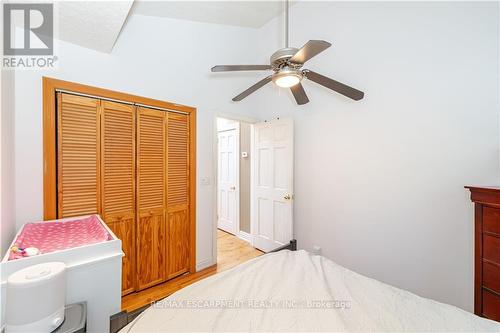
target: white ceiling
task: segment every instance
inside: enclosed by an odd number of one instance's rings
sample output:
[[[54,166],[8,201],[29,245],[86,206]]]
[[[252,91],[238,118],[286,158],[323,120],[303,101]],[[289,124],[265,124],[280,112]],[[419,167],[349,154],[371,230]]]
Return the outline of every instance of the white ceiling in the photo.
[[[131,13],[141,15],[172,18],[203,22],[258,28],[261,27],[266,23],[281,13],[284,7],[282,1],[179,1],[156,1],[136,0]]]
[[[56,2],[56,9],[59,18],[58,23],[58,37],[62,40],[88,48],[103,52],[111,52],[129,13],[134,0],[127,0],[125,1],[60,1]]]
[[[283,10],[283,1],[169,1],[135,0],[123,0],[113,1],[57,1],[55,6],[58,25],[55,36],[62,40],[88,48],[107,53],[111,52],[126,21],[128,16],[133,14],[140,15],[181,19],[195,21],[239,26],[259,28],[276,16],[281,14]]]

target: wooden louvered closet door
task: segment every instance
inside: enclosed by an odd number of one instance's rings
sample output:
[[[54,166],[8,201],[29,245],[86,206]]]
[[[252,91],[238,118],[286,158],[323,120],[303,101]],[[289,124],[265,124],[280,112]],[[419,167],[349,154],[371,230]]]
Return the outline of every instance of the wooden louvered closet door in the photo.
[[[165,126],[166,112],[139,107],[137,119],[137,208],[138,212],[137,231],[137,285],[139,290],[155,285],[166,280],[166,246],[165,199],[166,177],[165,173],[166,163],[166,152],[165,148],[166,139]]]
[[[101,161],[101,170],[102,178],[101,183],[102,211],[101,215],[108,226],[122,242],[122,249],[125,255],[122,260],[122,294],[124,295],[134,291],[136,274],[135,265],[135,149],[135,107],[130,105],[106,101],[101,101],[101,133],[102,141],[101,150],[102,154]]]
[[[189,271],[189,253],[190,225],[189,221],[190,217],[189,212],[189,167],[190,160],[189,151],[189,119],[187,115],[168,112],[167,125],[167,210],[168,232],[168,258],[167,262],[169,279]]]
[[[192,190],[189,186],[192,176],[189,171],[194,157],[190,155],[191,136],[190,131],[190,115],[164,111],[122,103],[58,92],[57,100],[57,218],[95,214],[99,214],[110,228],[122,242],[122,248],[125,255],[122,262],[122,295],[147,288],[188,272],[193,264],[191,254],[194,236],[191,232],[192,220],[190,196]]]
[[[100,122],[99,111],[100,103],[98,99],[76,96],[58,92],[57,111],[57,165],[58,187],[58,218],[100,213]]]

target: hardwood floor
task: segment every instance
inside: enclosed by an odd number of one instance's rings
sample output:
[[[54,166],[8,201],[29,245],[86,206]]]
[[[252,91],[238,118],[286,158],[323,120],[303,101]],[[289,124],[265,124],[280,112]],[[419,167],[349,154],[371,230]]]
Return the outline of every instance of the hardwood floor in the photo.
[[[131,312],[163,298],[195,282],[215,274],[229,269],[239,264],[257,257],[264,253],[252,247],[246,242],[231,234],[218,230],[217,233],[217,265],[212,266],[196,273],[183,275],[159,285],[149,288],[139,292],[130,294],[122,298],[122,311]]]
[[[257,257],[264,253],[259,250],[255,249],[246,242],[235,236],[224,231],[218,230],[217,237],[217,273],[231,268],[241,263]]]

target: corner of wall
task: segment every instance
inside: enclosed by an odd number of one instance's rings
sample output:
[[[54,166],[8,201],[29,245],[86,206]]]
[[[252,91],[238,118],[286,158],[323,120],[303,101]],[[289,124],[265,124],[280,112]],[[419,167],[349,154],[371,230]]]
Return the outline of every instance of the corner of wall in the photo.
[[[216,262],[212,259],[214,258],[211,258],[203,260],[197,262],[196,265],[196,270],[197,272],[207,268],[211,266],[216,264]]]
[[[14,95],[15,83],[15,71],[2,71],[1,76],[1,125],[1,168],[0,166],[1,173],[0,177],[1,181],[0,208],[1,206],[0,225],[1,238],[0,241],[0,249],[2,256],[6,251],[16,231],[15,216],[15,179],[14,174],[15,170],[14,165],[14,123],[15,119],[14,115],[15,105]]]

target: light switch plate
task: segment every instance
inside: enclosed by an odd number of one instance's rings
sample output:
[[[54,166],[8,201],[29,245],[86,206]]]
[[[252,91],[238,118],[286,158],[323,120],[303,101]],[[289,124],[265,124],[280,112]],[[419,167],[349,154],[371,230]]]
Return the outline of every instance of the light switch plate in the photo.
[[[210,177],[201,177],[200,179],[201,185],[203,185],[207,186],[211,184]]]

